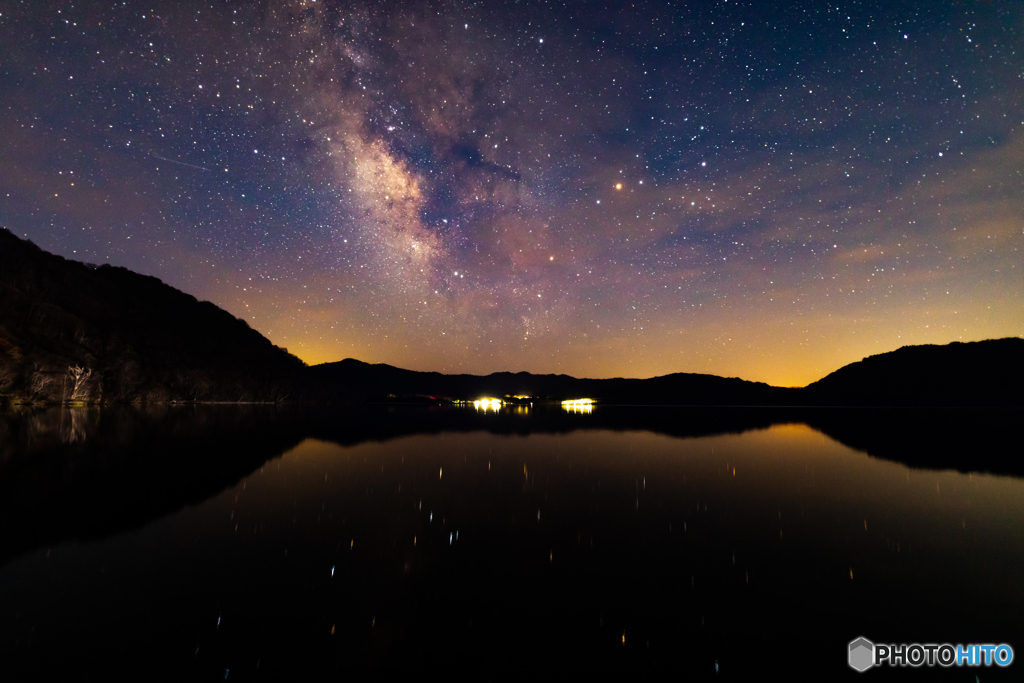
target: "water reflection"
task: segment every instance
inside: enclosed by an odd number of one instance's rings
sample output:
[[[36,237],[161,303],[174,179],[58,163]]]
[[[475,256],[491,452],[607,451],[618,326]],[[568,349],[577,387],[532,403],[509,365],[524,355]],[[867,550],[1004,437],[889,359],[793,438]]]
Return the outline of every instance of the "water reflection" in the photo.
[[[337,409],[290,409],[267,406],[168,406],[0,411],[0,564],[35,547],[67,539],[99,537],[146,522],[217,493],[309,436],[347,446],[419,434],[465,433],[482,430],[495,435],[568,434],[578,430],[648,431],[682,438],[741,433],[783,424],[809,425],[822,434],[869,454],[918,467],[1024,475],[1024,462],[1017,456],[1024,423],[1020,410],[695,409],[591,406],[589,412],[522,403],[496,408],[388,407],[361,406]]]
[[[302,418],[271,406],[161,406],[142,407],[30,409],[0,412],[0,550],[0,565],[32,548],[69,539],[101,537],[148,521],[210,497],[303,440]]]
[[[825,680],[847,671],[842,648],[858,634],[886,642],[1020,642],[1017,616],[1024,604],[1015,579],[1024,556],[1024,482],[1016,478],[918,470],[864,456],[803,423],[748,413],[630,411],[624,415],[599,407],[592,415],[536,411],[526,420],[507,410],[364,410],[316,414],[269,411],[228,419],[169,411],[161,418],[99,414],[90,433],[123,436],[106,442],[142,461],[158,438],[174,440],[193,477],[234,451],[232,444],[253,448],[272,437],[268,422],[292,436],[246,461],[251,474],[225,479],[226,488],[204,501],[100,542],[46,547],[0,569],[0,652],[8,666],[35,674],[107,671],[118,651],[132,651],[175,677],[261,675],[307,678],[334,674],[385,675],[406,669],[439,668],[487,677],[566,669],[576,674],[759,678],[781,639],[802,643],[801,665]],[[65,626],[86,614],[90,628],[68,640]],[[168,458],[157,458],[159,476],[181,486]],[[182,450],[199,448],[198,434],[219,443],[195,457]],[[67,516],[91,514],[84,495]],[[32,451],[34,459],[50,449],[80,448],[81,441]],[[957,600],[936,599],[955,588]]]

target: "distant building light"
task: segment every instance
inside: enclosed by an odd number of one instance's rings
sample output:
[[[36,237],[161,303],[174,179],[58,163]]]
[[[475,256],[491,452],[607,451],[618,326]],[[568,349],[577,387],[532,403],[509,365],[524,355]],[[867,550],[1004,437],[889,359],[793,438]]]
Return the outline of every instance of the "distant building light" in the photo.
[[[473,401],[474,407],[478,410],[498,410],[502,407],[503,403],[502,399],[496,398],[483,398]]]
[[[588,413],[592,413],[595,400],[587,398],[583,398],[581,399],[574,399],[566,400],[561,402],[563,409],[573,412]]]

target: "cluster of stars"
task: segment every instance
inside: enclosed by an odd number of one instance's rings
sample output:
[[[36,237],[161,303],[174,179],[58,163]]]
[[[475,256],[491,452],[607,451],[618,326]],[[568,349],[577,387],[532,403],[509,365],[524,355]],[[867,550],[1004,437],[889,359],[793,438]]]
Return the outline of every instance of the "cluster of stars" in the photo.
[[[601,376],[705,372],[800,385],[858,358],[909,343],[934,343],[1019,334],[1024,198],[1020,34],[1024,10],[1015,4],[825,3],[771,8],[754,2],[658,3],[610,9],[588,3],[475,6],[284,0],[266,6],[121,1],[115,3],[5,4],[0,12],[0,75],[7,93],[0,133],[3,225],[48,249],[79,260],[123,264],[223,306],[311,364],[351,356],[423,370],[478,372],[521,370]]]

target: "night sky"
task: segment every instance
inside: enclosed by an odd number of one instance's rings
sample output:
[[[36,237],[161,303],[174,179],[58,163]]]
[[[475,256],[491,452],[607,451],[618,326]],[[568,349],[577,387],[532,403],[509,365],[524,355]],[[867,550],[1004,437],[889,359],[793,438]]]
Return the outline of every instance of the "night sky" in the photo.
[[[350,357],[420,370],[485,373],[504,370],[600,377],[702,372],[792,386],[806,384],[849,362],[906,345],[1024,334],[1024,4],[1015,0],[887,2],[680,1],[655,3],[231,1],[0,2],[0,17],[0,225],[66,258],[125,266],[217,304],[311,364]]]

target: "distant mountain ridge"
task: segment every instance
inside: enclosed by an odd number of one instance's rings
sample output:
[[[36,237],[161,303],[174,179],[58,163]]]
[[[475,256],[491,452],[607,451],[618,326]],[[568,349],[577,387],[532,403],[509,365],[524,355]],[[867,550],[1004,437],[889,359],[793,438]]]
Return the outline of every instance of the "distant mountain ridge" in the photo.
[[[762,383],[703,374],[678,373],[647,379],[616,378],[612,379],[582,379],[564,375],[499,372],[484,376],[460,374],[454,375],[406,370],[383,364],[372,365],[353,359],[313,366],[307,371],[317,385],[345,387],[365,399],[406,398],[475,399],[483,396],[498,397],[533,396],[539,399],[560,400],[575,398],[591,398],[599,401],[632,404],[692,405],[784,405],[795,390],[775,387]]]
[[[502,372],[485,376],[444,374],[406,370],[383,364],[372,365],[353,359],[313,366],[307,371],[319,386],[344,387],[348,394],[365,400],[404,399],[470,399],[485,396],[500,397],[529,396],[552,400],[591,398],[604,403],[662,405],[836,406],[894,406],[939,407],[1024,406],[1024,338],[1007,338],[945,345],[908,346],[847,365],[805,388],[780,388],[761,383],[701,374],[678,373],[647,379],[580,379],[565,375],[541,375]]]
[[[18,403],[233,402],[327,401],[352,402],[381,400],[432,401],[528,396],[540,401],[588,397],[606,403],[642,405],[855,406],[1024,406],[1024,339],[1012,338],[974,342],[905,347],[847,365],[805,388],[796,389],[704,374],[678,373],[647,379],[583,379],[562,375],[499,372],[484,376],[420,372],[350,359],[309,367],[228,312],[149,277],[109,265],[91,266],[50,254],[0,227],[0,400]]]

